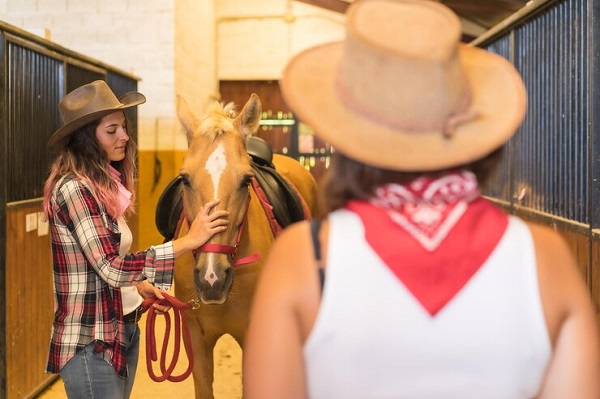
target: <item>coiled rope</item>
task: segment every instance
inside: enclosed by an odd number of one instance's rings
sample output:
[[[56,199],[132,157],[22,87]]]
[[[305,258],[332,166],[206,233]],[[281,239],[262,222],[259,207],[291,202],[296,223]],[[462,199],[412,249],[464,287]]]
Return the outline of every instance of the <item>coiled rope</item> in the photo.
[[[143,309],[148,311],[146,322],[146,363],[149,375],[152,380],[156,382],[162,382],[166,380],[173,382],[180,382],[186,379],[193,372],[193,357],[191,341],[186,317],[183,313],[184,311],[192,308],[191,304],[182,302],[169,294],[163,293],[164,299],[161,300],[155,297],[145,299],[142,304]],[[158,360],[156,344],[156,309],[151,306],[155,303],[162,305],[170,305],[174,315],[174,347],[171,361],[167,367],[166,362],[168,343],[171,332],[171,317],[168,311],[163,313],[166,324],[159,363],[161,375],[156,375],[152,363]],[[183,336],[184,346],[188,359],[188,367],[181,375],[172,375],[179,358],[181,343],[181,336]]]

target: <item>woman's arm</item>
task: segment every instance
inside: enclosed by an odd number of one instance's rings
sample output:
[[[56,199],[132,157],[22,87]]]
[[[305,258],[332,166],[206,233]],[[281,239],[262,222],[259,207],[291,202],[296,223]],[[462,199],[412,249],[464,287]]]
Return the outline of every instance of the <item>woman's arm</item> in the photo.
[[[540,396],[545,399],[556,398],[600,399],[600,339],[596,317],[589,293],[571,251],[562,237],[551,229],[535,225],[530,225],[535,244],[541,297],[547,324],[553,347],[553,355]]]
[[[121,256],[119,254],[119,237],[107,228],[107,216],[88,187],[80,181],[70,180],[61,185],[57,193],[56,201],[60,219],[71,234],[73,242],[60,242],[66,252],[81,252],[88,262],[103,280],[113,287],[134,285],[146,277],[163,289],[169,289],[172,279],[174,258],[203,244],[214,234],[226,229],[228,222],[224,217],[228,216],[226,211],[210,212],[219,201],[212,201],[203,206],[194,221],[187,235],[172,242],[151,247],[147,250]]]
[[[276,240],[268,255],[257,287],[250,318],[250,325],[245,340],[243,360],[243,395],[245,399],[287,399],[306,398],[305,378],[303,356],[303,344],[313,324],[319,307],[320,297],[317,268],[314,260],[308,223],[302,221],[285,229]]]

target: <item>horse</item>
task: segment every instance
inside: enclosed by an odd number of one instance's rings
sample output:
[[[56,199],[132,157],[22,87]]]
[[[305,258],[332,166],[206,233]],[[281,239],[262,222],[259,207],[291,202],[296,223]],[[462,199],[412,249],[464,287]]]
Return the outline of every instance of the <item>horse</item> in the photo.
[[[185,311],[192,343],[194,388],[196,399],[213,398],[214,366],[213,351],[219,337],[230,334],[242,348],[249,319],[249,311],[262,264],[275,237],[272,219],[264,206],[265,200],[255,188],[252,161],[246,147],[249,138],[254,136],[259,126],[262,107],[259,97],[254,92],[237,115],[234,103],[214,102],[202,119],[196,116],[183,97],[177,95],[177,115],[187,138],[188,148],[179,173],[182,187],[183,213],[189,224],[203,204],[214,198],[220,199],[219,207],[229,211],[229,225],[226,231],[215,235],[195,253],[178,258],[176,262],[174,281],[175,296],[182,301],[192,301],[196,303],[195,309]],[[272,163],[275,169],[303,200],[307,216],[317,214],[316,180],[296,159],[272,153]],[[185,233],[187,229],[181,228],[179,235]]]

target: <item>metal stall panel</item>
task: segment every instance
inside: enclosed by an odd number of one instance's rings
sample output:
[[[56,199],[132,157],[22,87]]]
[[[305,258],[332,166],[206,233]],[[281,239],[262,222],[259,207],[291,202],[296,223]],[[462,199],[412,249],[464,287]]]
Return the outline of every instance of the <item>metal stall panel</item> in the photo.
[[[590,109],[591,115],[589,120],[591,133],[590,150],[590,165],[592,172],[592,177],[590,180],[590,205],[592,217],[592,229],[595,229],[595,240],[600,242],[600,94],[600,41],[592,38],[600,38],[600,0],[589,0],[587,7],[589,13],[586,31],[590,38],[588,41],[589,57],[589,81],[587,86],[581,86],[581,89],[590,93]],[[600,299],[600,272],[598,272],[598,296]]]
[[[502,202],[507,206],[512,204],[514,190],[512,186],[511,171],[511,160],[512,152],[511,150],[513,138],[505,146],[502,158],[494,174],[489,179],[487,185],[483,189],[483,193],[487,196],[494,198]],[[505,58],[512,62],[512,50],[511,35],[508,34],[503,37],[499,38],[493,43],[489,45],[486,49]],[[522,134],[518,130],[516,135]]]
[[[540,7],[525,20],[517,20],[511,31],[486,47],[510,59],[522,75],[528,92],[528,107],[526,117],[517,135],[509,142],[507,162],[500,169],[496,188],[489,195],[508,202],[510,211],[524,218],[548,225],[560,232],[566,240],[574,255],[581,272],[591,286],[600,284],[594,274],[593,252],[596,245],[589,229],[597,223],[598,206],[592,197],[592,187],[600,177],[592,171],[599,159],[592,147],[592,108],[591,71],[593,21],[590,7],[594,0],[539,1]],[[592,290],[592,295],[598,304],[600,296]],[[507,185],[512,195],[505,196]]]
[[[62,79],[63,65],[61,61],[22,45],[18,42],[8,41],[7,47],[6,102],[7,128],[6,152],[7,158],[7,203],[43,196],[43,184],[46,179],[50,157],[47,148],[47,143],[50,136],[60,125],[60,118],[57,108],[57,104],[63,94]]]
[[[590,107],[591,115],[590,119],[591,139],[590,161],[592,173],[590,181],[590,205],[592,216],[592,236],[591,243],[592,247],[589,274],[590,289],[592,297],[596,306],[598,323],[600,323],[600,205],[600,124],[597,120],[600,116],[600,97],[598,93],[600,86],[600,42],[596,40],[589,40],[590,62],[589,66],[590,80],[589,86],[584,89],[590,92],[591,100]],[[600,38],[600,0],[590,0],[587,31],[591,38]]]
[[[1,288],[6,287],[6,260],[5,256],[6,252],[6,207],[7,189],[6,178],[7,158],[1,150],[7,147],[7,118],[5,112],[1,111],[6,109],[6,97],[5,92],[6,84],[5,80],[6,50],[6,42],[4,33],[0,31],[0,287]],[[0,359],[6,359],[6,318],[0,316]],[[0,398],[6,391],[6,362],[0,360]],[[7,305],[6,298],[6,289],[0,289],[0,302],[0,309],[6,309]]]
[[[69,60],[66,69],[67,69],[66,78],[66,89],[65,94],[70,92],[79,87],[85,84],[90,83],[96,80],[105,80],[106,71],[83,63],[76,63],[72,60]]]
[[[573,0],[558,3],[514,31],[514,62],[524,79],[528,92],[528,105],[527,114],[519,135],[515,139],[511,148],[511,159],[514,190],[517,195],[516,204],[541,213],[552,215],[587,226],[591,223],[589,201],[590,164],[589,155],[590,129],[589,54],[589,40],[587,26],[587,0]]]

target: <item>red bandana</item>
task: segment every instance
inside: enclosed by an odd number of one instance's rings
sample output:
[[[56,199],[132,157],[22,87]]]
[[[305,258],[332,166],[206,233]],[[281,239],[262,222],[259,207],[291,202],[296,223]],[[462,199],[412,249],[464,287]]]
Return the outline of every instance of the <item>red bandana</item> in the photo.
[[[369,202],[350,201],[346,207],[359,215],[365,227],[365,239],[384,262],[430,314],[435,315],[458,293],[483,264],[499,242],[508,224],[507,215],[484,198],[480,197],[475,176],[469,172],[450,173],[438,179],[420,178],[407,185],[390,184],[377,188],[375,197]]]

